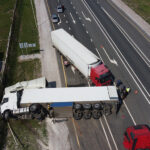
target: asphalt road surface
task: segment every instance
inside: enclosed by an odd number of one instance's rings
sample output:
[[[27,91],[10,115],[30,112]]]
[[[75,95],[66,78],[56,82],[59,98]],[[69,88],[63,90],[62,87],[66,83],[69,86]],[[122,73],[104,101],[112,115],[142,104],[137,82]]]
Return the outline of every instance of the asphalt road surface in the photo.
[[[67,124],[70,132],[70,138],[72,149],[95,150],[99,149],[104,150],[123,150],[123,133],[127,127],[136,124],[146,124],[150,125],[149,115],[150,113],[150,78],[149,80],[150,72],[150,51],[149,53],[150,46],[150,42],[141,34],[136,26],[123,14],[116,7],[106,0],[107,1],[97,0],[60,0],[56,1],[50,0],[46,0],[50,11],[49,18],[53,14],[58,14],[56,9],[58,4],[62,4],[66,7],[64,13],[59,13],[60,22],[53,25],[53,29],[63,28],[72,35],[101,59],[107,65],[114,75],[116,79],[121,79],[126,86],[131,88],[131,92],[124,101],[118,113],[108,116],[104,116],[98,120],[90,119],[92,120],[81,120],[79,121],[69,120]],[[64,87],[67,81],[67,86],[88,86],[87,80],[77,72],[74,72],[73,68],[65,68],[65,76],[62,68],[60,54],[57,55],[60,66],[62,80],[64,81]],[[64,76],[66,77],[66,81],[64,80]]]

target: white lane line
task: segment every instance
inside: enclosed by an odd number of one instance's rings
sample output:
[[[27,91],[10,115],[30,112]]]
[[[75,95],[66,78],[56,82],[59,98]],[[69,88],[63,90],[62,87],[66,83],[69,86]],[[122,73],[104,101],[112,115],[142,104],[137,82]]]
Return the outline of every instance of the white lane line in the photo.
[[[82,26],[85,26],[83,23]]]
[[[68,20],[66,20],[67,25],[68,24]]]
[[[65,13],[64,16],[65,18]]]
[[[73,6],[73,9],[75,9],[75,6]]]
[[[111,63],[115,64],[117,67],[118,65],[117,61],[113,58],[114,59],[110,59],[110,57],[104,47],[102,47],[103,50]]]
[[[72,2],[69,3],[72,5]]]
[[[105,121],[109,131],[113,141],[115,146],[116,150],[118,150],[118,148],[113,136],[110,128],[107,121],[106,117],[104,116]]]
[[[130,75],[138,87],[141,92],[148,103],[149,105],[150,103],[150,101],[149,100],[141,88],[141,87],[142,86],[145,91],[148,95],[150,98],[150,95],[146,89],[137,76],[131,67],[128,63],[126,59],[125,59],[123,55],[118,48],[107,32],[106,30],[98,19],[95,15],[94,13],[86,2],[85,0],[85,2],[82,0],[81,0],[84,5],[87,9],[93,18],[97,25],[104,35],[114,50],[119,58],[123,64],[127,71]],[[140,83],[142,85],[140,86],[137,82],[135,78],[136,77],[137,79]],[[128,66],[131,70],[133,72],[131,73],[127,67],[128,64]],[[133,73],[135,76],[135,77],[134,78],[132,74]],[[120,57],[121,54],[122,58]],[[123,57],[124,61],[122,59]],[[126,64],[124,62],[125,60]],[[120,55],[119,54],[120,52]]]
[[[76,13],[77,14],[78,14],[77,10]]]
[[[88,31],[86,30],[87,35],[88,33]]]
[[[134,119],[129,110],[129,109],[124,101],[123,102],[132,120],[134,124],[135,126],[136,124],[136,123]]]
[[[108,144],[110,150],[112,150],[112,147],[111,146],[107,135],[103,124],[101,120],[101,117],[99,120],[100,122],[104,133]]]
[[[74,24],[76,24],[76,22],[73,17],[70,11],[70,15],[72,19]]]
[[[125,31],[115,20],[115,19],[112,18],[106,10],[102,7],[101,6],[102,9],[105,13],[116,26],[118,29],[124,36],[132,46],[139,55],[147,65],[149,68],[150,66],[149,61],[150,63],[150,61],[147,57],[138,46],[133,40]]]
[[[70,26],[69,29],[70,30],[71,30]]]
[[[79,17],[79,20],[81,20],[81,17]]]
[[[58,25],[61,24],[61,19],[59,13],[58,16],[60,20],[58,23]]]
[[[85,19],[86,20],[91,22],[91,20],[88,16],[87,18],[83,12],[81,12],[83,16]]]
[[[91,37],[90,41],[93,42],[93,39]]]
[[[95,48],[98,54],[101,61],[105,64],[102,58],[98,49],[96,48]]]

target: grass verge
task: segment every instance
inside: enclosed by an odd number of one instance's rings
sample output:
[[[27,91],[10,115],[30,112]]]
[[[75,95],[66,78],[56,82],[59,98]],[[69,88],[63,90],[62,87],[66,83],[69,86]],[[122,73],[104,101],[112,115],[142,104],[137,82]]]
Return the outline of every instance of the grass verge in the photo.
[[[122,0],[131,8],[138,14],[147,22],[150,24],[150,0]]]
[[[10,32],[10,28],[12,21],[13,13],[14,7],[15,9],[16,0],[0,0],[0,60],[1,62],[4,58],[7,44],[8,40],[9,30]]]
[[[20,49],[19,44],[18,45],[19,54],[21,55],[22,54],[31,54],[36,52],[39,53],[39,40],[37,27],[36,22],[36,17],[34,6],[34,2],[31,0],[22,0],[23,9],[22,10],[22,18],[20,23],[19,40],[18,38],[20,44],[21,43],[26,43],[30,44],[35,43],[36,45],[36,47],[32,47],[24,48]]]
[[[19,81],[25,80],[29,80],[40,77],[41,75],[41,64],[39,59],[37,59],[29,61],[22,62],[18,62],[18,56],[23,53],[21,53],[21,49],[19,47],[19,42],[32,42],[36,43],[36,49],[34,48],[27,48],[28,54],[33,53],[33,50],[39,50],[38,33],[35,23],[31,6],[30,0],[17,0],[16,11],[14,21],[12,28],[12,35],[11,37],[9,51],[8,56],[5,73],[4,76],[3,84],[5,87],[14,84]],[[18,150],[22,149],[29,150],[35,150],[40,149],[38,146],[37,138],[41,140],[43,142],[44,137],[46,137],[45,123],[44,122],[40,123],[35,120],[10,120],[10,123],[13,129],[21,144],[18,146],[15,145],[14,141],[9,129],[7,127],[7,123],[0,120],[0,149],[1,149],[5,146],[7,150],[14,150],[14,149]],[[6,134],[7,136],[7,143],[6,140]],[[6,146],[5,144],[6,141]]]

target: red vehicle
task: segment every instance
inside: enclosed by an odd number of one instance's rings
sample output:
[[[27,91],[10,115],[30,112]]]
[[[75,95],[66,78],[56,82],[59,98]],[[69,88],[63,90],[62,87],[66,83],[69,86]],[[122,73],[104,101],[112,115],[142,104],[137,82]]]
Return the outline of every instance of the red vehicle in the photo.
[[[132,126],[127,128],[124,134],[124,139],[123,143],[125,148],[129,150],[150,150],[150,128],[146,125],[135,125],[137,126]]]
[[[86,48],[83,44],[78,41],[63,29],[57,29],[59,30],[52,31],[51,34],[53,46],[71,63],[75,68],[83,74],[85,78],[92,82],[93,84],[97,86],[110,85],[113,83],[113,76],[109,69],[105,66],[99,58],[90,50]]]

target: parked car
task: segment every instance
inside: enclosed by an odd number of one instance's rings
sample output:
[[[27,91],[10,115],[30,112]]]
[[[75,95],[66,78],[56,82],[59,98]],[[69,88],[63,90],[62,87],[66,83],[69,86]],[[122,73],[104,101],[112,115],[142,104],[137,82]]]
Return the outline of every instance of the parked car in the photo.
[[[64,11],[64,6],[62,5],[58,5],[57,8],[57,12],[59,13],[63,13]]]
[[[54,23],[58,23],[59,22],[59,18],[58,15],[54,14],[52,14],[51,18],[52,16],[52,22]]]

